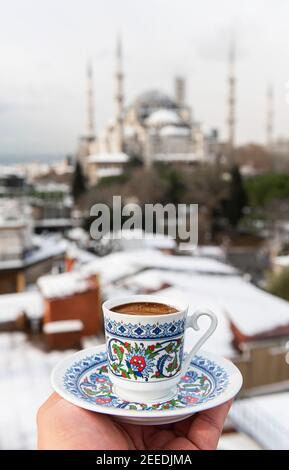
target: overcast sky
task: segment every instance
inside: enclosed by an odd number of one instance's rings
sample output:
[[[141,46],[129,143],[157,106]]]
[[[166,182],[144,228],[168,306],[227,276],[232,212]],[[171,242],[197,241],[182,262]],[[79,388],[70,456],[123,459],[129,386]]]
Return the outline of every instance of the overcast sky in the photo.
[[[187,80],[187,101],[193,108],[195,118],[207,128],[216,127],[220,129],[222,138],[226,136],[227,55],[229,42],[234,34],[237,40],[238,57],[237,70],[237,142],[253,141],[262,142],[265,138],[266,89],[271,81],[275,86],[275,134],[288,136],[289,106],[286,102],[286,84],[289,80],[289,2],[284,0],[59,0],[0,0],[0,155],[15,154],[66,154],[75,151],[78,137],[84,130],[85,118],[85,69],[87,58],[91,56],[94,69],[96,128],[100,130],[113,115],[113,89],[114,54],[117,31],[123,36],[125,80],[125,98],[127,104],[138,94],[148,89],[155,88],[172,93],[174,75],[184,75]]]

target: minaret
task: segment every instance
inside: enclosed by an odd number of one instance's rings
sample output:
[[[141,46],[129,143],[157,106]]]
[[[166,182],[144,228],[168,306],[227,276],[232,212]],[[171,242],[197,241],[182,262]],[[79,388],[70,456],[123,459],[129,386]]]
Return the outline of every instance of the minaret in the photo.
[[[266,133],[266,142],[267,150],[269,153],[272,149],[273,137],[273,130],[274,108],[274,97],[273,86],[269,85],[267,92],[267,112]]]
[[[117,40],[116,57],[116,72],[115,76],[116,84],[116,93],[115,97],[116,107],[116,152],[123,152],[124,147],[123,136],[123,115],[124,111],[123,106],[124,102],[123,89],[123,82],[122,59],[122,48],[121,39],[119,35]]]
[[[86,127],[85,138],[89,141],[93,141],[95,138],[95,134],[94,111],[94,105],[93,82],[93,71],[91,61],[88,61],[87,66],[87,108]]]
[[[185,103],[185,79],[182,77],[179,76],[175,78],[175,100],[179,107],[181,108]]]
[[[228,88],[229,92],[228,93],[228,122],[227,120],[228,128],[228,154],[230,163],[233,164],[233,156],[235,145],[235,110],[236,98],[235,94],[236,90],[235,65],[235,58],[236,54],[235,47],[235,42],[232,42],[229,53],[229,67]]]

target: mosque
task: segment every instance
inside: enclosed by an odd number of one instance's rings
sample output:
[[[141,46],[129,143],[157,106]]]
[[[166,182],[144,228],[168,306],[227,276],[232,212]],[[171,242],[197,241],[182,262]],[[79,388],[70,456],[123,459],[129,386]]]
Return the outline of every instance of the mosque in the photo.
[[[205,161],[213,161],[216,157],[218,146],[218,134],[216,130],[212,130],[209,134],[205,134],[200,124],[194,119],[191,108],[186,102],[186,86],[185,79],[181,77],[175,78],[173,97],[160,91],[152,90],[142,93],[130,104],[126,106],[124,100],[123,83],[124,77],[122,63],[122,48],[120,39],[118,39],[116,53],[115,92],[115,117],[97,136],[95,132],[94,114],[93,71],[90,63],[87,69],[87,122],[85,135],[81,138],[78,153],[78,157],[82,164],[86,175],[91,185],[96,184],[99,179],[109,176],[114,176],[123,173],[130,159],[137,158],[145,166],[149,168],[156,163],[160,163],[180,166],[195,165]]]

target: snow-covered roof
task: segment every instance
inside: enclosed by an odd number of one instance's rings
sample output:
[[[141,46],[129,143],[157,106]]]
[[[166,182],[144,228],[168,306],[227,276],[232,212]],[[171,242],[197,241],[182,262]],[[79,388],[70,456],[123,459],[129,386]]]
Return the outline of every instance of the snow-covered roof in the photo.
[[[123,169],[121,168],[98,168],[96,173],[98,178],[104,178],[114,176],[118,176],[122,174],[123,173]]]
[[[19,178],[24,178],[25,176],[24,172],[15,166],[11,165],[0,165],[0,177],[6,177],[15,176]]]
[[[122,230],[115,235],[116,239],[116,244],[124,250],[137,250],[149,248],[154,249],[174,249],[176,244],[175,240],[165,235],[158,233],[146,233],[140,229],[133,230]]]
[[[37,227],[47,228],[52,227],[70,227],[74,224],[73,223],[72,219],[66,218],[43,218],[45,219],[34,220],[34,226]]]
[[[158,251],[157,251],[151,256],[146,256],[135,258],[134,264],[143,268],[153,268],[178,271],[182,271],[194,273],[222,274],[235,275],[239,272],[235,268],[230,265],[221,262],[214,259],[204,258],[196,256],[182,256],[166,255]]]
[[[65,320],[61,321],[55,321],[47,323],[44,324],[43,329],[44,333],[50,335],[48,334],[63,333],[74,332],[81,331],[83,328],[83,322],[79,320]]]
[[[0,350],[1,364],[5,364],[5,367],[1,367],[0,382],[0,449],[36,449],[36,417],[37,411],[40,406],[52,392],[52,387],[50,381],[50,375],[53,368],[59,361],[75,352],[74,350],[58,351],[46,352],[34,347],[25,334],[16,332],[12,333],[0,333]],[[94,344],[100,344],[99,340],[94,338]]]
[[[275,257],[274,262],[275,266],[278,266],[284,268],[289,267],[289,255],[281,255],[283,256],[279,256]]]
[[[20,313],[24,312],[31,318],[41,318],[43,314],[44,307],[42,297],[40,293],[36,291],[30,291],[32,292],[27,292],[12,294],[8,294],[0,295],[0,322],[7,322],[14,321]]]
[[[283,392],[245,399],[239,400],[235,402],[231,410],[230,415],[231,419],[237,428],[253,437],[264,449],[271,450],[289,450],[289,392]]]
[[[222,247],[210,245],[207,245],[203,246],[199,246],[194,249],[193,254],[193,255],[212,258],[220,260],[225,260],[226,256],[225,250]]]
[[[50,182],[46,183],[36,183],[34,186],[35,190],[41,192],[61,192],[68,193],[70,188],[68,184],[53,182]]]
[[[129,160],[129,156],[126,153],[120,152],[116,153],[104,153],[89,155],[87,158],[87,162],[90,163],[100,163],[98,164],[105,163],[125,163]]]
[[[69,239],[82,242],[83,241],[87,241],[89,238],[88,233],[81,227],[74,227],[67,232],[67,237],[68,235]]]
[[[180,300],[188,302],[190,315],[197,309],[210,309],[216,313],[219,323],[216,331],[208,341],[205,348],[223,356],[232,358],[238,354],[232,344],[233,335],[229,325],[231,319],[243,333],[251,335],[289,323],[289,303],[270,295],[245,281],[234,268],[216,260],[199,256],[176,256],[166,255],[154,249],[141,249],[143,250],[116,252],[104,257],[84,256],[84,264],[76,272],[44,277],[44,289],[47,295],[69,295],[87,281],[89,274],[99,274],[104,298],[149,290],[158,291],[163,301],[170,303]],[[72,351],[48,353],[35,349],[22,333],[0,333],[0,357],[5,365],[0,375],[0,448],[35,448],[35,416],[37,409],[51,391],[49,376],[52,367],[63,357]],[[289,393],[272,396],[240,400],[233,407],[231,416],[238,429],[251,435],[264,447],[271,448],[278,446],[288,449]],[[32,319],[43,315],[43,303],[40,292],[25,293],[0,296],[0,320],[7,321],[15,319],[18,314],[25,310]],[[189,329],[187,336],[185,348],[196,341],[197,333]],[[201,332],[205,327],[206,319],[201,318],[200,325]],[[13,406],[6,405],[13,402]]]
[[[252,336],[273,330],[279,327],[289,325],[289,302],[270,294],[239,278],[229,278],[221,291],[221,285],[219,293],[225,295],[225,304],[226,311],[230,319],[239,330],[246,336]],[[214,289],[218,287],[218,283],[214,282]]]
[[[87,276],[84,275],[80,272],[76,271],[53,275],[47,275],[43,276],[38,279],[37,283],[44,298],[60,298],[71,295],[84,292],[88,290],[90,286],[90,282]]]
[[[181,122],[179,115],[173,110],[167,109],[160,109],[156,111],[155,111],[146,119],[146,123],[150,126],[156,126],[171,125],[180,124]]]
[[[131,257],[129,252],[118,252],[112,253],[104,257],[97,258],[92,262],[86,265],[81,268],[81,272],[88,274],[99,274],[101,283],[105,286],[108,283],[116,282],[123,277],[133,274],[139,271],[139,267],[135,265],[133,261],[135,256],[143,256],[145,251],[137,252],[134,251]]]
[[[100,273],[102,284],[107,288],[108,295],[122,295],[126,292],[137,293],[145,291],[157,291],[165,285],[171,285],[169,289],[159,292],[170,296],[171,302],[178,297],[187,299],[192,311],[202,306],[207,307],[218,313],[219,325],[216,333],[209,339],[208,346],[219,353],[231,357],[237,353],[232,345],[233,336],[230,325],[232,321],[245,335],[252,336],[289,324],[289,303],[265,292],[244,280],[232,267],[213,259],[187,256],[177,256],[165,255],[155,250],[134,251],[114,253],[84,267],[86,271],[90,269]]]
[[[23,259],[0,260],[0,269],[4,270],[7,269],[16,269],[35,264],[49,258],[55,257],[64,254],[66,250],[67,246],[67,242],[63,239],[56,235],[47,236],[43,235],[37,235],[33,237],[33,242],[34,248],[27,252]]]
[[[208,309],[215,312],[219,321],[217,329],[206,344],[206,349],[211,350],[218,354],[231,358],[236,356],[236,351],[232,345],[233,335],[231,331],[229,322],[224,310],[224,306],[212,294],[209,288],[206,291],[205,287],[212,282],[212,278],[208,276],[204,276],[203,282],[203,290],[199,290],[194,281],[195,279],[192,275],[177,273],[179,272],[168,272],[156,270],[147,270],[135,275],[129,277],[122,282],[122,287],[131,293],[135,293],[144,292],[144,290],[153,291],[158,291],[165,283],[172,286],[156,292],[164,302],[173,304],[177,301],[189,303],[189,314],[193,314],[198,309]],[[187,343],[194,342],[196,338],[196,333],[189,330],[187,337]],[[125,291],[113,295],[125,295]],[[206,320],[202,323],[202,318],[199,324],[205,324]],[[199,277],[203,278],[203,276],[195,276]]]
[[[168,126],[164,126],[160,131],[160,135],[163,137],[173,136],[174,137],[180,137],[189,136],[191,133],[190,129],[188,127],[171,125],[166,125]]]
[[[226,275],[228,276],[207,274],[199,269],[200,276],[195,272],[176,272],[176,270],[165,271],[157,269],[152,271],[159,276],[160,282],[168,283],[186,292],[190,297],[193,304],[196,296],[200,297],[205,303],[210,301],[214,310],[214,305],[221,309],[226,318],[227,322],[232,321],[242,333],[248,336],[252,336],[258,334],[289,324],[289,302],[274,296],[256,287],[238,276]],[[207,269],[204,263],[204,270]]]

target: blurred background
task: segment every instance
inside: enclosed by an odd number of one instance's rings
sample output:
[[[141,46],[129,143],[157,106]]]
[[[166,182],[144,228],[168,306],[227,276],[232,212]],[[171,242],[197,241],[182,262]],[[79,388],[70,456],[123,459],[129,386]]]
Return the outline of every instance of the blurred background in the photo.
[[[109,297],[129,293],[162,293],[167,299],[186,298],[190,304],[190,314],[198,307],[210,307],[219,317],[219,327],[208,343],[207,348],[234,361],[244,376],[244,385],[232,409],[219,445],[219,449],[289,449],[289,163],[289,141],[288,2],[268,0],[202,0],[148,0],[144,2],[108,0],[104,2],[89,0],[36,1],[0,0],[0,47],[1,59],[0,92],[0,449],[33,449],[36,445],[36,411],[51,391],[49,378],[52,367],[62,358],[77,349],[103,343],[101,302]],[[140,237],[140,232],[126,231],[119,240],[104,239],[94,240],[90,237],[90,207],[99,202],[112,206],[113,195],[121,195],[123,204],[178,203],[199,204],[199,244],[180,251],[178,241],[160,233],[156,225],[154,238]]]

